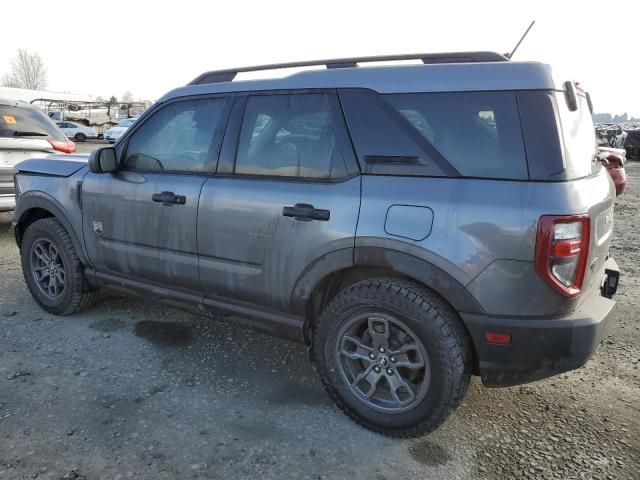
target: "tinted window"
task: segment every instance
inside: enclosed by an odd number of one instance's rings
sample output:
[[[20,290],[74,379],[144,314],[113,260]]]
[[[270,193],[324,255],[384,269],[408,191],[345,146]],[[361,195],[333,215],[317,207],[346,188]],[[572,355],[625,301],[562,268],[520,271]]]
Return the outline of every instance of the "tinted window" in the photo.
[[[350,133],[363,170],[367,173],[398,175],[417,175],[440,176],[448,174],[456,175],[448,163],[429,142],[432,136],[431,126],[425,121],[424,116],[414,109],[405,109],[405,117],[394,109],[379,95],[371,91],[357,90],[339,92]]]
[[[265,175],[310,178],[320,178],[341,177],[346,175],[348,156],[352,154],[341,139],[341,134],[345,134],[343,124],[332,114],[333,110],[330,106],[330,96],[323,94],[294,94],[290,95],[250,96],[247,100],[240,135],[235,170],[236,174]]]
[[[45,139],[62,140],[66,140],[66,138],[58,129],[54,123],[43,113],[35,108],[16,107],[0,105],[0,137],[27,138],[36,138],[40,137]]]
[[[520,122],[515,94],[511,92],[462,92],[458,93],[401,94],[386,95],[386,100],[449,162],[464,176],[515,179],[527,179],[528,176]]]
[[[556,99],[561,123],[565,149],[566,173],[567,178],[578,178],[587,176],[600,170],[599,162],[593,162],[594,157],[597,153],[596,136],[591,113],[587,103],[586,97],[582,94],[577,95],[578,110],[570,112],[563,93],[556,92]]]
[[[562,147],[561,130],[558,118],[558,109],[554,92],[550,91],[522,91],[517,93],[518,105],[520,112],[529,169],[530,177],[537,180],[565,179],[565,168]]]
[[[125,167],[148,171],[176,171],[191,172],[214,171],[217,152],[217,142],[214,142],[214,136],[222,115],[225,99],[195,99],[171,103],[152,114],[129,139],[126,149]]]

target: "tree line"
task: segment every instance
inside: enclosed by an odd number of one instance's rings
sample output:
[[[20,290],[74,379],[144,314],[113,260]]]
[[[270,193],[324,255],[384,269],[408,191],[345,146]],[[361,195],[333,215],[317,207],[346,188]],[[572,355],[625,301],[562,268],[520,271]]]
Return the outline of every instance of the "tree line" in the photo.
[[[2,76],[1,86],[34,90],[42,90],[46,89],[48,83],[46,66],[41,56],[36,52],[32,52],[26,49],[18,49],[16,57],[11,61],[11,71]],[[96,101],[107,103],[109,108],[119,103],[117,97],[112,95],[107,99],[100,97],[96,97]],[[130,103],[134,102],[134,96],[129,90],[122,95],[120,103]]]

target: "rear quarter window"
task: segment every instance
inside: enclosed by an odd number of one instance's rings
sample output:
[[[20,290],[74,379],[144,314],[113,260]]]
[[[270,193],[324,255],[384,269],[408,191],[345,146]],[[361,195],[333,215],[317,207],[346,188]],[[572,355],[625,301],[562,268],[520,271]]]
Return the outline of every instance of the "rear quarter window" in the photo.
[[[581,94],[577,94],[578,106],[577,111],[569,111],[563,92],[555,92],[561,126],[564,147],[565,169],[565,178],[572,179],[586,177],[600,170],[600,162],[594,162],[597,149],[595,129],[586,97]]]
[[[35,108],[30,108],[0,105],[0,137],[11,138],[39,138],[57,140],[61,141],[66,140],[65,136],[45,114]]]
[[[385,100],[404,117],[410,127],[418,131],[462,176],[507,179],[528,179],[526,158],[516,98],[514,92],[456,92],[454,93],[425,93],[384,95]]]

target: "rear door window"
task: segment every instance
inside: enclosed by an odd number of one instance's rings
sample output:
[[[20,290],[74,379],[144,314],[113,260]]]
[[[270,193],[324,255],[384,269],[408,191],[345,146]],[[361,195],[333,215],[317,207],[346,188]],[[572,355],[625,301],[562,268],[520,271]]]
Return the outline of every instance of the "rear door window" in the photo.
[[[67,139],[53,122],[43,113],[35,108],[27,107],[17,107],[0,105],[0,137],[21,138],[39,138],[57,140],[62,141]]]
[[[425,93],[385,95],[386,101],[404,117],[408,124],[422,135],[462,176],[507,179],[528,179],[526,158],[516,98],[514,92],[456,92],[454,93]]]
[[[346,176],[349,169],[349,161],[353,162],[353,153],[348,141],[342,119],[337,114],[337,100],[334,95],[320,93],[302,94],[253,95],[247,98],[240,134],[235,166],[235,174],[320,179],[340,178]],[[335,109],[330,102],[336,103]]]

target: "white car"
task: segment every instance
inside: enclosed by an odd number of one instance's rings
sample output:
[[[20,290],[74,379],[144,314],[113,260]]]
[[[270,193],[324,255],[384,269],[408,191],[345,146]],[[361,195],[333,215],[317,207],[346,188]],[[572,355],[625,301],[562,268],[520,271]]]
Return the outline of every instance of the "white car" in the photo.
[[[86,126],[79,123],[67,121],[60,121],[56,123],[57,125],[68,138],[79,142],[83,142],[90,138],[98,138],[98,132],[92,128]]]
[[[124,119],[119,122],[117,126],[111,128],[105,131],[104,138],[107,142],[111,143],[115,143],[126,131],[135,121],[135,118],[130,118],[128,119]]]

